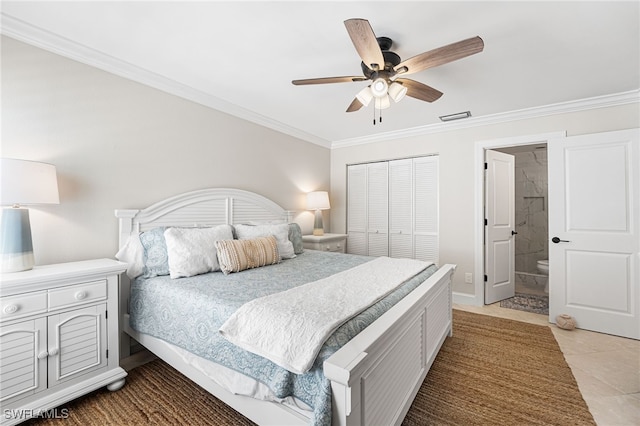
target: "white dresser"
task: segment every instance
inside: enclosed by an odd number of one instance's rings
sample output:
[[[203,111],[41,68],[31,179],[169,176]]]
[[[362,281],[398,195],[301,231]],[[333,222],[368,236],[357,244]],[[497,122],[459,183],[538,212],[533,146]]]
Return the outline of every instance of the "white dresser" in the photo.
[[[347,234],[333,234],[327,233],[321,236],[309,235],[305,235],[302,237],[303,243],[303,247],[306,249],[326,251],[346,253],[346,244]]]
[[[35,267],[33,270],[0,275],[0,402],[2,409],[0,424],[7,425],[19,423],[103,386],[115,391],[124,385],[126,373],[119,365],[118,283],[120,273],[124,272],[126,264],[109,259],[93,260]],[[52,410],[46,416],[65,417],[68,413]]]

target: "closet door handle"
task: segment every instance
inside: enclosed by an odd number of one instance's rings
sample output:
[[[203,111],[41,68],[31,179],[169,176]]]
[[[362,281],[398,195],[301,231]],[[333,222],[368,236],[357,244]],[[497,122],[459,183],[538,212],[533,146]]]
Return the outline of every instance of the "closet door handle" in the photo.
[[[565,242],[571,242],[567,240],[562,240],[558,237],[553,237],[552,240],[552,242],[558,244],[556,243]]]
[[[512,230],[511,233],[512,236],[518,234],[518,232]]]

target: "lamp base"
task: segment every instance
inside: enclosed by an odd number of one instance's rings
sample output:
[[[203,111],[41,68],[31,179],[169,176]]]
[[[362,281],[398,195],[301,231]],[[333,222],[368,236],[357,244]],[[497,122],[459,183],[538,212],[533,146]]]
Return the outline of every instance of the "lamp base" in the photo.
[[[30,226],[29,213],[28,209],[14,208],[7,208],[2,210],[2,219],[0,223],[0,233],[1,237],[0,246],[0,263],[2,272],[18,272],[32,269],[34,265],[34,259]]]
[[[324,235],[322,213],[320,209],[316,209],[315,214],[313,235],[316,236],[320,236]]]

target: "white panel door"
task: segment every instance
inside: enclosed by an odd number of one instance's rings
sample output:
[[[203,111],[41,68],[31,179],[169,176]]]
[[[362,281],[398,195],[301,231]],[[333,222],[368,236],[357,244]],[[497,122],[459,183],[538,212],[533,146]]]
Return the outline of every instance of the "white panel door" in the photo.
[[[368,253],[366,238],[367,225],[367,214],[366,210],[367,206],[366,196],[367,192],[367,174],[366,165],[357,165],[349,166],[347,170],[347,230],[348,234],[347,243],[347,252],[352,254],[367,255]]]
[[[515,156],[491,150],[485,152],[486,165],[485,234],[485,304],[490,304],[511,297],[515,296],[515,243],[514,239],[515,229]]]
[[[368,255],[373,256],[389,256],[388,243],[388,227],[389,209],[388,186],[388,162],[380,162],[378,163],[372,163],[367,165],[367,215],[368,235],[367,239],[368,251]]]
[[[629,130],[563,138],[550,141],[548,147],[549,183],[549,234],[552,238],[549,249],[550,280],[549,284],[550,306],[550,320],[555,321],[557,314],[566,313],[573,316],[580,328],[633,338],[640,339],[640,269],[640,129]]]
[[[411,159],[389,161],[389,256],[397,258],[414,258],[413,244],[413,160]]]

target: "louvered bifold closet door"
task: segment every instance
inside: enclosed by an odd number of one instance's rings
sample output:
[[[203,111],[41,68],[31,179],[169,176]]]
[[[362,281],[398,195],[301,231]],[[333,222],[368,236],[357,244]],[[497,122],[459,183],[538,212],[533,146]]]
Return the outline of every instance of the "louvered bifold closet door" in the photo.
[[[49,316],[49,354],[50,358],[49,371],[49,386],[70,380],[80,375],[107,367],[106,353],[107,347],[106,316],[106,303],[95,306],[56,315]]]
[[[439,156],[414,158],[415,213],[414,234],[414,242],[415,246],[414,250],[416,259],[438,263],[439,252],[438,231],[439,222],[438,211],[438,203],[439,197],[438,190]]]
[[[46,318],[24,321],[15,325],[3,327],[0,337],[0,401],[4,407],[9,403],[43,390],[47,387],[46,328]]]
[[[411,159],[389,161],[389,256],[397,258],[414,258],[413,230],[413,160]]]
[[[367,164],[367,216],[368,234],[367,238],[368,250],[368,255],[373,256],[389,256],[389,237],[388,233],[389,225],[389,205],[388,182],[388,162],[380,162],[378,163]]]
[[[367,191],[367,172],[366,165],[354,165],[348,167],[347,178],[348,185],[347,190],[347,252],[353,254],[368,255],[367,240],[367,201],[366,197]]]

